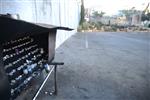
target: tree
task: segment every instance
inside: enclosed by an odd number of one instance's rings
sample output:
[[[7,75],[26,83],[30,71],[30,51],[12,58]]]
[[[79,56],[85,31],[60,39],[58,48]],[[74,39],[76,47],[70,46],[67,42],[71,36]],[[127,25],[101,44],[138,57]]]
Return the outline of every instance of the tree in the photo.
[[[80,25],[82,25],[85,20],[84,18],[85,16],[85,11],[84,4],[84,0],[81,0],[81,14],[80,18],[81,16],[80,21]]]
[[[123,15],[127,17],[132,16],[132,15],[141,13],[141,11],[133,9],[129,9],[131,10],[121,10],[119,11],[121,16],[122,15]]]
[[[147,21],[145,20],[150,21],[150,13],[146,14],[142,14],[141,19],[143,21]]]
[[[93,17],[97,17],[95,18],[99,17],[100,18],[104,16],[105,12],[100,11],[102,12],[100,12],[96,11],[93,12]]]

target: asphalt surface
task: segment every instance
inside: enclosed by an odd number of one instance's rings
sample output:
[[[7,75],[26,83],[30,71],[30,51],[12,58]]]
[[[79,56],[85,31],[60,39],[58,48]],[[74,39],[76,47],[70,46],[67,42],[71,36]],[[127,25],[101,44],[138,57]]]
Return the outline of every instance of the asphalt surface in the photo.
[[[70,38],[63,44],[57,49],[55,61],[60,61],[65,62],[64,66],[58,68],[58,96],[51,96],[45,93],[45,91],[49,91],[53,88],[52,85],[52,75],[51,77],[38,97],[37,100],[95,100],[150,100],[150,33],[119,33],[102,32],[98,33],[78,33]]]

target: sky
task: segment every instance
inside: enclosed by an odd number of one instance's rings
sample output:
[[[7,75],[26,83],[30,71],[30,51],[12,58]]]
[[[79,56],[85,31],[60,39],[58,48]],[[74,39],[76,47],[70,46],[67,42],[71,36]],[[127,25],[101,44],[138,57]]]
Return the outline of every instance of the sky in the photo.
[[[146,7],[148,3],[149,1],[150,3],[150,0],[84,0],[85,9],[86,8],[93,8],[100,11],[104,11],[106,14],[104,15],[114,15],[118,13],[118,10],[125,9],[132,9],[130,8],[135,7],[135,9],[140,10],[144,10]]]

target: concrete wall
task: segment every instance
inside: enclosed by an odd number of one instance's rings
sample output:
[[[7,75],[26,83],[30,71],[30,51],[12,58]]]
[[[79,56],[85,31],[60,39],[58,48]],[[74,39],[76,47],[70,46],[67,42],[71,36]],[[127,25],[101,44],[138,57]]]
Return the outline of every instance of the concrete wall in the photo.
[[[79,22],[80,16],[80,4],[76,1],[78,0],[0,0],[0,13],[3,14],[9,13],[14,14],[19,14],[21,19],[24,20],[37,23],[45,23],[59,26],[63,26],[70,27],[76,30],[69,32],[60,30],[56,32],[58,33],[57,36],[56,47],[58,47],[67,39],[76,32],[77,27]]]

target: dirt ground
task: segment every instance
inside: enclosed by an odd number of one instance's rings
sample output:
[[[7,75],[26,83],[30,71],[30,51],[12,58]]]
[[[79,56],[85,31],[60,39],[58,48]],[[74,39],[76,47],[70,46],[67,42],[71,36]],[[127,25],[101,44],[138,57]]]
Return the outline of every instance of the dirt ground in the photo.
[[[58,96],[50,96],[44,92],[52,89],[52,81],[50,77],[44,88],[36,100],[150,100],[150,33],[118,33],[102,32],[100,33],[78,33],[70,38],[63,44],[57,49],[55,61],[60,61],[65,62],[64,66],[58,68]]]

